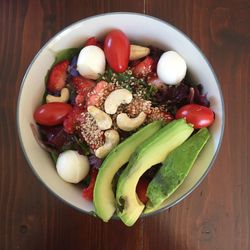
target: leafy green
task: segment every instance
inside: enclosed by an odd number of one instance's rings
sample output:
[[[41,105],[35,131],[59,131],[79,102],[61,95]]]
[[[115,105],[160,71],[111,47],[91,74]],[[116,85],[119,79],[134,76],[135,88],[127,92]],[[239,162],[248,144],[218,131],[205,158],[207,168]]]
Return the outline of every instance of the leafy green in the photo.
[[[82,48],[68,48],[70,49],[66,49],[59,52],[56,56],[55,60],[53,64],[53,66],[58,63],[64,60],[71,60],[75,55],[79,54],[79,53],[81,49]]]
[[[81,149],[84,155],[89,155],[90,153],[90,149],[86,142],[78,139],[75,135],[74,138],[76,142]]]
[[[56,165],[57,160],[59,155],[57,152],[53,151],[52,151],[48,153],[50,154],[50,155],[55,165]]]
[[[77,136],[73,135],[70,140],[66,143],[60,148],[60,152],[63,152],[68,150],[72,150],[81,151],[81,153],[85,155],[89,155],[90,154],[90,150],[89,147],[86,142],[81,140],[82,139],[77,138]]]
[[[68,48],[70,49],[65,49],[61,51],[56,55],[55,60],[50,69],[48,70],[44,80],[46,86],[49,76],[51,70],[54,65],[64,60],[70,60],[80,52],[81,48]],[[48,93],[47,88],[45,88],[45,92],[44,92],[42,100],[42,104],[46,103],[46,97]]]
[[[91,179],[91,175],[89,174],[88,173],[87,177],[84,178],[81,182],[82,187],[84,188],[88,187]]]
[[[150,100],[152,97],[157,91],[157,90],[154,86],[150,85],[143,79],[134,77],[131,70],[129,69],[122,73],[118,73],[114,72],[111,68],[108,68],[104,73],[104,74],[100,76],[99,81],[103,80],[107,82],[111,82],[116,84],[117,85],[130,91],[134,94],[141,98],[148,100]]]

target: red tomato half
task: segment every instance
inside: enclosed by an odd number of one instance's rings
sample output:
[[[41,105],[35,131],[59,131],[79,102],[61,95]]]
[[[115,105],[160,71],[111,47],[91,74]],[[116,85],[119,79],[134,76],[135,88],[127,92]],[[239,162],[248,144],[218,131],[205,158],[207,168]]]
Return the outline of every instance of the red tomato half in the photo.
[[[199,105],[195,104],[189,104],[182,107],[177,111],[176,115],[176,119],[185,118],[186,118],[187,122],[193,124],[195,129],[197,129],[210,126],[214,121],[214,114],[212,110],[204,106]]]
[[[50,126],[58,125],[59,124],[63,123],[63,121],[67,115],[72,109],[72,106],[68,104],[64,103],[57,102],[53,102],[51,103],[43,104],[37,108],[34,114],[34,118],[37,123],[41,125]]]
[[[104,50],[107,61],[109,65],[114,71],[119,72],[123,72],[127,69],[129,60],[130,47],[130,43],[127,37],[122,31],[118,30],[113,30],[106,36],[104,44]]]

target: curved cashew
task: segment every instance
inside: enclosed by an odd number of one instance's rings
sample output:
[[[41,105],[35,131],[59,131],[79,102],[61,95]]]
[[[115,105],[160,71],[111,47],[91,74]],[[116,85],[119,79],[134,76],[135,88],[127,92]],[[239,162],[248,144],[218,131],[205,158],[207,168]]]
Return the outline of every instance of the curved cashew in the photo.
[[[95,120],[99,129],[103,130],[107,130],[107,129],[111,128],[112,124],[112,120],[109,115],[104,112],[98,108],[94,106],[89,106],[88,109],[88,111],[90,114]]]
[[[48,94],[46,97],[46,103],[55,102],[64,102],[66,103],[69,99],[69,92],[68,88],[63,88],[61,91],[61,92],[60,96],[56,96]]]
[[[130,54],[129,59],[132,60],[136,60],[142,58],[146,56],[150,53],[150,49],[149,48],[136,45],[130,45]]]
[[[99,158],[104,158],[119,142],[119,135],[117,131],[115,130],[108,130],[104,132],[105,138],[105,144],[97,149],[95,152],[95,155]]]
[[[129,118],[127,114],[126,113],[122,113],[118,115],[116,121],[119,128],[125,131],[131,131],[137,128],[141,125],[142,125],[146,118],[146,114],[143,112],[142,112],[135,118]]]
[[[118,108],[120,104],[129,104],[132,100],[133,97],[131,92],[126,89],[117,89],[110,93],[106,99],[104,105],[105,112],[109,114],[114,114],[117,112],[117,108]]]

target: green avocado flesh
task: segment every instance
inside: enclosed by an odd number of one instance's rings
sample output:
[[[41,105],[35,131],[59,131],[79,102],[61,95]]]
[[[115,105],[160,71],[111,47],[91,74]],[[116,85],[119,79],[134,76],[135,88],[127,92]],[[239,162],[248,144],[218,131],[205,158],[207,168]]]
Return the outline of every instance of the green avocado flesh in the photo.
[[[136,187],[139,180],[143,173],[154,165],[163,162],[169,153],[184,142],[193,132],[193,127],[186,123],[184,119],[180,119],[171,122],[165,126],[152,136],[143,142],[136,150],[131,157],[129,163],[125,169],[122,173],[118,181],[116,195],[116,200],[118,204],[118,215],[124,223],[128,226],[132,226],[136,221],[139,217],[143,210],[145,206],[138,198],[136,192]]]
[[[129,161],[129,159],[132,154],[140,144],[159,130],[164,124],[160,121],[155,121],[145,126],[121,143],[115,148],[111,151],[104,161],[101,166],[95,183],[93,200],[96,214],[104,221],[107,222],[112,216],[116,209],[115,196],[112,187],[112,182],[115,175],[120,168]]]
[[[197,133],[192,136],[180,146],[178,147],[170,153],[157,173],[150,183],[147,190],[147,195],[149,200],[146,206],[146,210],[154,210],[158,207],[181,185],[188,174],[199,154],[206,143],[210,137],[210,134],[207,128],[202,128]]]

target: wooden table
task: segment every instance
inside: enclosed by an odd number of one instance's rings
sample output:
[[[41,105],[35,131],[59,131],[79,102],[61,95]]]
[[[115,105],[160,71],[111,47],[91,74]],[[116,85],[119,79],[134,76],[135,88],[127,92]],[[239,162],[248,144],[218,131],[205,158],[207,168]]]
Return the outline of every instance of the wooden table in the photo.
[[[13,0],[1,0],[0,5],[0,82],[1,146],[0,169],[0,249],[95,249],[120,249],[148,249],[191,250],[197,249],[212,250],[243,250],[250,249],[249,237],[250,233],[250,194],[250,170],[249,149],[250,110],[249,106],[250,92],[250,2],[241,0],[202,0],[116,0],[84,1],[72,0],[68,1],[30,0],[17,1]],[[78,20],[95,14],[115,11],[127,11],[144,13],[158,17],[174,25],[186,33],[202,49],[214,68],[220,81],[224,97],[226,113],[226,124],[223,142],[219,155],[210,173],[198,188],[186,199],[176,206],[155,216],[139,220],[133,228],[127,228],[119,221],[112,221],[106,224],[93,217],[82,214],[63,203],[46,190],[31,172],[20,148],[16,127],[16,103],[21,80],[30,62],[38,50],[47,40],[64,27]]]

